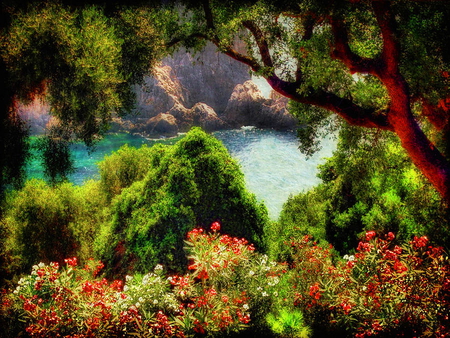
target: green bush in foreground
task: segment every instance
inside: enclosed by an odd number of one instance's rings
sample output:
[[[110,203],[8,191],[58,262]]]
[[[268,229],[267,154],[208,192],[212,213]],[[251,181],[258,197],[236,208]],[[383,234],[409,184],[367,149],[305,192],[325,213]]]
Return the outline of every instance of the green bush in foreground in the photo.
[[[183,250],[183,235],[195,226],[205,227],[215,221],[220,221],[225,231],[231,235],[247,238],[261,248],[263,244],[263,230],[268,221],[267,211],[264,205],[257,203],[255,196],[246,190],[244,178],[237,163],[233,160],[221,142],[197,128],[193,128],[185,137],[172,146],[158,146],[150,149],[148,163],[148,171],[144,179],[133,183],[113,199],[111,205],[111,221],[103,224],[96,246],[98,257],[105,262],[110,275],[120,276],[130,272],[145,272],[149,265],[164,264],[168,269],[180,271],[186,262]],[[116,155],[125,155],[123,151]]]

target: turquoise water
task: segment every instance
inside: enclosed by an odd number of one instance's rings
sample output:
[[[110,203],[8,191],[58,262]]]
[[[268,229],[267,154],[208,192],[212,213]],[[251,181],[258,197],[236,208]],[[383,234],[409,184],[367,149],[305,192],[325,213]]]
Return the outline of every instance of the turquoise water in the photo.
[[[324,162],[324,158],[331,156],[336,142],[331,139],[322,140],[322,150],[318,152],[308,160],[298,151],[298,142],[295,132],[284,132],[243,127],[242,129],[216,132],[212,134],[223,142],[231,154],[240,164],[243,171],[248,189],[254,193],[260,201],[264,201],[269,211],[271,219],[277,219],[283,205],[289,196],[306,190],[318,184],[320,180],[316,177],[317,171],[317,165]],[[182,137],[154,140],[149,140],[137,135],[121,133],[108,135],[98,144],[93,152],[88,152],[84,145],[74,145],[71,150],[74,156],[76,171],[69,179],[76,184],[81,184],[86,180],[92,178],[99,178],[96,163],[102,160],[104,156],[126,144],[137,147],[146,144],[150,145],[160,142],[168,144],[173,144]],[[29,166],[29,176],[34,177],[42,177],[42,169],[36,161]]]

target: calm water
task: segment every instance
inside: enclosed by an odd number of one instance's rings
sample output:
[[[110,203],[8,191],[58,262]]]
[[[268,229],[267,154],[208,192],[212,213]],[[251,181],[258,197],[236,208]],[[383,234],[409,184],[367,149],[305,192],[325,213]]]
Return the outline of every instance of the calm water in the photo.
[[[277,219],[283,204],[291,194],[295,194],[308,189],[319,183],[317,176],[317,165],[324,162],[324,158],[330,157],[335,147],[335,141],[330,139],[323,140],[321,150],[308,160],[298,151],[298,141],[294,132],[281,132],[270,130],[264,130],[252,128],[244,128],[237,130],[230,130],[217,132],[213,135],[221,140],[234,158],[238,160],[244,173],[248,189],[254,193],[260,201],[264,201],[269,211],[271,219]],[[97,145],[95,151],[88,153],[83,145],[73,145],[73,154],[75,161],[76,171],[69,179],[76,184],[82,184],[87,178],[98,178],[98,172],[96,164],[106,155],[126,144],[137,147],[143,144],[151,145],[160,142],[172,144],[182,137],[157,140],[149,140],[136,135],[126,134],[113,134],[108,136]],[[29,175],[33,177],[42,177],[42,170],[36,161],[30,165]]]

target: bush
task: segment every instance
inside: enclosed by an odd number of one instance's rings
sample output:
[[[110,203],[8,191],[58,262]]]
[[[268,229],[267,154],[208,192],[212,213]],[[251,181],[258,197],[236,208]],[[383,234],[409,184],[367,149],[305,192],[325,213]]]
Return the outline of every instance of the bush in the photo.
[[[32,180],[27,182],[22,190],[14,192],[7,197],[4,217],[3,221],[6,226],[8,236],[6,245],[7,249],[17,261],[20,267],[19,272],[29,270],[32,266],[40,261],[48,263],[52,261],[61,263],[64,258],[75,254],[80,245],[76,238],[74,225],[80,202],[74,192],[73,186],[68,183],[61,184],[54,187],[48,186],[44,181]]]
[[[61,269],[57,263],[33,265],[31,274],[21,279],[16,289],[5,297],[2,306],[3,314],[10,326],[6,328],[13,335],[26,334],[37,337],[59,336],[68,337],[101,337],[120,336],[161,337],[179,337],[227,335],[248,329],[257,330],[256,325],[261,324],[254,320],[253,313],[260,313],[262,319],[267,314],[275,297],[279,270],[276,264],[268,261],[266,257],[255,252],[253,245],[248,244],[246,240],[219,234],[220,225],[214,222],[208,235],[201,227],[189,232],[186,243],[190,261],[187,274],[164,277],[164,267],[157,265],[152,272],[142,276],[127,276],[125,285],[119,281],[108,282],[97,275],[104,265],[94,261],[82,269],[75,258],[65,259],[66,267]]]
[[[149,265],[164,264],[168,269],[180,271],[186,262],[183,250],[183,235],[195,226],[206,227],[214,221],[221,221],[226,232],[233,236],[248,238],[260,247],[263,245],[263,230],[268,221],[267,210],[262,204],[258,204],[255,197],[246,190],[243,175],[235,161],[231,158],[226,149],[218,140],[197,128],[193,128],[185,137],[171,147],[158,147],[150,152],[152,156],[149,160],[149,169],[145,178],[122,190],[121,194],[114,198],[111,206],[112,220],[103,226],[96,244],[98,256],[107,266],[111,276],[122,276],[131,272],[139,272],[144,273]]]
[[[120,194],[122,190],[135,182],[143,179],[151,167],[157,166],[158,153],[163,153],[165,148],[162,144],[158,144],[150,148],[146,144],[138,148],[131,147],[126,144],[110,155],[106,156],[102,161],[98,163],[100,178],[100,184],[109,201],[116,195]]]
[[[369,230],[374,230],[380,233],[395,232],[398,238],[406,242],[413,236],[426,235],[434,242],[450,250],[449,224],[448,220],[449,212],[439,195],[426,181],[403,152],[400,142],[392,135],[386,132],[373,132],[354,127],[346,127],[341,128],[339,137],[338,150],[320,167],[318,176],[323,180],[321,184],[309,191],[290,198],[283,207],[278,224],[270,241],[282,248],[282,242],[293,236],[313,235],[318,242],[328,241],[342,255],[349,253],[358,245],[359,237]]]
[[[401,246],[394,240],[394,233],[389,233],[385,236],[377,236],[373,230],[366,233],[366,239],[360,242],[356,253],[333,265],[331,253],[310,242],[308,237],[291,245],[297,247],[297,254],[293,268],[292,285],[295,289],[295,304],[304,314],[307,324],[311,325],[316,333],[349,336],[360,338],[372,336],[383,337],[426,337],[446,337],[450,332],[449,311],[450,291],[450,263],[442,248],[430,245],[427,237],[417,237]]]

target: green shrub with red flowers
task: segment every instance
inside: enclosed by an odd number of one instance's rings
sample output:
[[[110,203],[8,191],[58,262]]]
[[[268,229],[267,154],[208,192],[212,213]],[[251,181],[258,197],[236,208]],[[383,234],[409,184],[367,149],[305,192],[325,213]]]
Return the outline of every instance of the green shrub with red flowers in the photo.
[[[101,263],[93,267],[79,267],[75,258],[65,260],[67,265],[61,269],[57,263],[35,265],[31,274],[21,279],[16,289],[5,297],[2,312],[23,326],[17,329],[30,336],[39,337],[59,336],[70,337],[102,337],[135,335],[143,337],[163,337],[205,335],[222,335],[247,329],[251,324],[259,322],[255,318],[263,318],[270,308],[279,280],[278,265],[256,251],[246,240],[219,234],[220,226],[217,222],[212,224],[212,232],[206,233],[201,228],[190,231],[186,242],[190,266],[187,274],[165,277],[163,267],[158,264],[152,272],[142,276],[127,276],[124,286],[121,281],[108,282],[97,275],[103,267]]]
[[[185,274],[169,275],[161,264],[145,275],[127,276],[124,283],[120,281],[108,281],[100,276],[103,264],[93,261],[85,267],[78,266],[75,258],[65,260],[66,266],[61,268],[57,263],[34,265],[31,274],[21,279],[17,287],[3,296],[2,311],[5,323],[9,323],[9,336],[60,337],[109,337],[114,336],[167,337],[222,336],[237,334],[285,337],[321,337],[325,336],[362,338],[372,337],[447,337],[450,333],[450,263],[442,248],[431,245],[426,237],[415,237],[409,242],[399,244],[392,232],[381,236],[370,230],[359,244],[355,254],[338,257],[332,248],[317,245],[310,236],[288,242],[291,258],[289,263],[276,263],[259,253],[246,240],[220,233],[220,223],[214,222],[209,233],[200,228],[190,231],[185,242],[189,265]]]
[[[296,250],[291,277],[296,306],[302,310],[308,322],[316,332],[339,334],[359,338],[374,336],[379,337],[448,337],[450,333],[450,264],[442,248],[429,245],[427,237],[416,237],[411,241],[402,245],[396,243],[394,234],[390,232],[384,236],[379,236],[373,231],[368,231],[365,240],[360,242],[355,255],[346,255],[343,260],[333,264],[333,257],[330,251],[317,246],[306,236],[301,240],[291,244]]]

